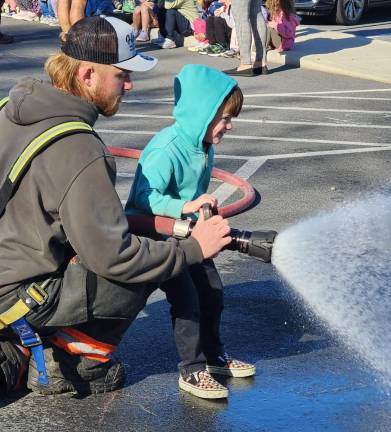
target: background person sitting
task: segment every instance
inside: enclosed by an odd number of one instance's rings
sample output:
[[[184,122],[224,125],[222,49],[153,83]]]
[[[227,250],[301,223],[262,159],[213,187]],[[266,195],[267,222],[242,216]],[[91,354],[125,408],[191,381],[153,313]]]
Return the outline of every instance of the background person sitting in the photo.
[[[159,26],[161,37],[156,43],[163,49],[171,49],[183,44],[183,38],[192,34],[193,34],[193,29],[192,24],[195,19],[199,17],[199,13],[193,0],[166,0],[164,4],[164,9],[160,9],[158,14]]]
[[[149,41],[150,38],[149,33],[150,28],[159,26],[157,17],[156,15],[158,7],[154,1],[140,0],[140,4],[136,6],[136,7],[133,13],[133,21],[132,25],[134,29],[138,32],[140,32],[136,40],[143,42]]]
[[[293,2],[290,0],[267,0],[266,3],[269,14],[269,20],[268,24],[269,30],[269,36],[268,45],[270,49],[275,49],[280,52],[289,50],[293,48],[295,39],[296,29],[300,22],[298,17],[296,16]]]

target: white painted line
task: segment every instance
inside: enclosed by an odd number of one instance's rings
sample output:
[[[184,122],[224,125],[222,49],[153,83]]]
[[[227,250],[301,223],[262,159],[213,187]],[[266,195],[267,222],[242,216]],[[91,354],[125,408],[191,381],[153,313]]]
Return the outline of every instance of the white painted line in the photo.
[[[327,91],[305,92],[298,92],[276,93],[271,93],[251,94],[247,94],[244,96],[245,98],[260,97],[267,97],[278,96],[278,97],[306,95],[328,95],[337,94],[362,93],[385,92],[391,92],[391,88],[384,88],[382,89],[367,89],[345,90]]]
[[[391,150],[391,145],[386,147],[377,147],[354,149],[350,149],[318,151],[309,152],[281,154],[256,156],[230,155],[219,154],[215,154],[215,159],[241,160],[260,159],[285,159],[307,157],[324,156],[343,155],[348,154],[365,153]]]
[[[335,108],[325,108],[303,107],[279,106],[269,105],[243,105],[244,108],[258,109],[275,110],[282,110],[303,111],[320,112],[347,113],[358,114],[379,115],[377,114],[384,115],[391,115],[391,111],[366,110],[337,109]]]
[[[280,106],[268,105],[250,105],[244,104],[242,108],[261,109],[288,110],[302,111],[321,112],[337,112],[367,114],[373,115],[377,114],[384,115],[391,115],[391,111],[365,110],[338,109],[334,108],[325,108],[303,107]],[[160,100],[146,100],[134,100],[122,101],[125,103],[153,104],[161,104],[172,105],[173,102],[164,101]]]
[[[322,122],[300,121],[286,121],[272,120],[254,119],[234,118],[233,121],[235,123],[248,123],[271,124],[296,125],[307,126],[335,127],[358,128],[362,128],[369,129],[367,128],[382,129],[391,129],[391,126],[385,125],[366,124],[348,123],[336,123]],[[170,119],[174,119],[174,116],[168,115],[142,114],[124,114],[120,113],[115,115],[115,118],[119,117],[132,118],[143,118]],[[102,119],[105,121],[112,121],[112,119]]]
[[[349,141],[327,140],[300,138],[275,137],[265,136],[250,136],[227,134],[224,138],[229,140],[264,141],[277,141],[282,142],[305,143],[323,144],[340,145],[368,146],[374,146],[378,147],[383,146],[390,146],[391,143],[377,143],[371,142]],[[146,135],[156,135],[159,131],[154,132],[152,131],[143,131],[123,130],[101,129],[96,129],[97,133],[123,134]]]
[[[267,158],[258,158],[256,159],[250,159],[235,172],[235,174],[245,180],[246,180],[250,177],[266,162]],[[226,183],[224,183],[216,189],[213,194],[217,199],[220,204],[224,203],[238,188],[234,186]]]

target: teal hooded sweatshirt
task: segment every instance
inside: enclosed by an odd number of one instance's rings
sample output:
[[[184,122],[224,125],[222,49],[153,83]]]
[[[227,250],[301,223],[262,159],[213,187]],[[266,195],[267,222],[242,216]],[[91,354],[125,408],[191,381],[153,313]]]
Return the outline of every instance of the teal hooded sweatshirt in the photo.
[[[206,192],[209,185],[213,163],[214,152],[212,144],[205,153],[203,142],[207,129],[226,97],[238,83],[224,73],[203,65],[188,65],[183,67],[179,74],[175,78],[174,84],[175,104],[173,114],[175,118],[175,123],[159,132],[147,145],[141,155],[126,207],[126,214],[136,214],[145,213],[180,218],[184,204],[195,199]]]

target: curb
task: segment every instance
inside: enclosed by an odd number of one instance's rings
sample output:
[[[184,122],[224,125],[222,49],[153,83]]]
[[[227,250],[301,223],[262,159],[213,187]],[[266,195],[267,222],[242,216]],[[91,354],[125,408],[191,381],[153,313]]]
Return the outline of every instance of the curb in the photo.
[[[292,51],[280,53],[273,50],[268,52],[268,62],[305,68],[335,74],[376,81],[391,84],[391,46],[391,42],[371,39],[346,33],[327,31],[321,31],[311,28],[299,27],[295,46]]]

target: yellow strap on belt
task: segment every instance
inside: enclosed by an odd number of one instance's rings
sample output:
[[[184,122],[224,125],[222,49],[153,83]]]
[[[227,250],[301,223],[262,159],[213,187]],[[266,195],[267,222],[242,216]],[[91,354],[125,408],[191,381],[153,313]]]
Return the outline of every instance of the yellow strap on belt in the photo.
[[[32,300],[27,298],[26,303],[23,300],[19,299],[13,306],[0,315],[0,331],[22,317],[28,313],[32,309],[25,304]],[[46,286],[50,283],[51,279],[50,278],[41,283],[32,282],[26,290],[26,293],[39,305],[43,305],[49,296],[45,290]]]
[[[3,108],[8,101],[9,99],[9,97],[6,97],[0,100],[0,111]]]
[[[30,309],[22,300],[18,300],[14,305],[5,312],[1,314],[0,315],[0,330],[1,330],[8,326],[17,320],[21,318],[27,314],[30,310]]]
[[[83,130],[92,131],[92,128],[87,124],[83,122],[66,122],[55,126],[49,129],[34,139],[24,150],[18,159],[14,164],[12,168],[8,177],[13,184],[20,173],[23,169],[30,161],[41,148],[44,147],[47,142],[58,135],[75,130]]]

